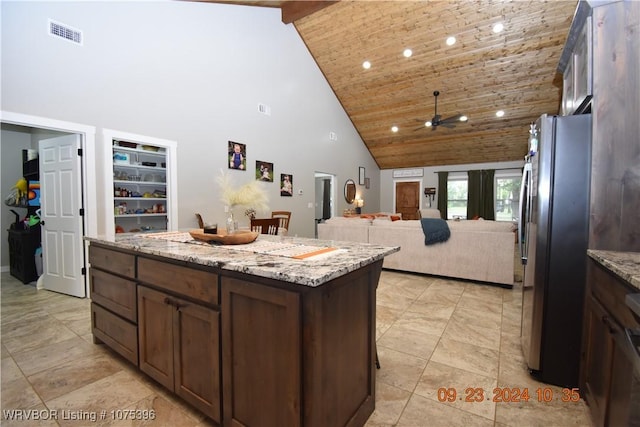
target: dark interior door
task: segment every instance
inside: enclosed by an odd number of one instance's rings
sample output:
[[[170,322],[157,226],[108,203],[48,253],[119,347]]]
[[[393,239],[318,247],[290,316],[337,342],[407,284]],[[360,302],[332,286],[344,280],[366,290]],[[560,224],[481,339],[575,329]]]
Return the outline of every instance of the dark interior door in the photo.
[[[420,204],[420,183],[416,181],[414,182],[396,182],[396,203],[395,212],[401,213],[403,219],[419,219],[418,212]]]

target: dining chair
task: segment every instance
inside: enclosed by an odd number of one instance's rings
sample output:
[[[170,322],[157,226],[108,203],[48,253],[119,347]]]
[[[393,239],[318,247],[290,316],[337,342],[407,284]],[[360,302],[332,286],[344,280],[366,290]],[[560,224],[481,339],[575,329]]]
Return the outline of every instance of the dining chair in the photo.
[[[277,235],[280,221],[280,219],[276,218],[261,218],[259,219],[251,219],[251,231],[257,232],[262,234]]]
[[[284,229],[284,233],[281,229],[281,233],[286,234],[287,231],[289,227],[290,218],[291,216],[291,212],[289,211],[272,211],[271,218],[276,218],[280,219],[279,228]]]

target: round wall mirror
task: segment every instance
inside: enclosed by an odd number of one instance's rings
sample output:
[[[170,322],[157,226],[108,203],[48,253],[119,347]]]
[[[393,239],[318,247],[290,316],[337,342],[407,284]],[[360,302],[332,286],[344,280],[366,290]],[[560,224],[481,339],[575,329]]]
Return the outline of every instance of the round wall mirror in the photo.
[[[356,187],[355,183],[352,179],[348,179],[345,183],[344,190],[344,195],[345,199],[348,204],[352,204],[354,202],[356,193]]]

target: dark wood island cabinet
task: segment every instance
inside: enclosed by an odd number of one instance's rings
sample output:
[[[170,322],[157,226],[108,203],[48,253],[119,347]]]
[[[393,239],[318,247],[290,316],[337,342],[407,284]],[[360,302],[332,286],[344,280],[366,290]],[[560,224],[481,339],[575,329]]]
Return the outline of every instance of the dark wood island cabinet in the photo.
[[[142,371],[222,426],[362,426],[375,408],[375,294],[384,256],[399,248],[344,244],[337,254],[317,261],[301,260],[236,250],[231,247],[198,245],[135,236],[113,242],[90,238],[92,325],[95,342],[103,342],[137,366]],[[293,244],[320,244],[317,240],[286,238]],[[261,239],[283,241],[278,237],[261,235]]]
[[[589,250],[590,258],[588,263],[587,290],[584,315],[580,375],[580,390],[589,406],[595,426],[640,426],[640,374],[637,369],[639,356],[627,336],[627,331],[640,331],[640,320],[626,304],[626,296],[640,293],[640,254],[619,252]]]

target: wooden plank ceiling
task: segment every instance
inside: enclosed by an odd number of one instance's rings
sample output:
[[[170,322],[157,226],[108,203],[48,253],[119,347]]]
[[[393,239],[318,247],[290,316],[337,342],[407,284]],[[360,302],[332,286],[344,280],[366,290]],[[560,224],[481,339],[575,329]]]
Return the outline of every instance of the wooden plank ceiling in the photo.
[[[498,0],[396,1],[342,1],[337,2],[252,2],[232,1],[236,3],[283,8],[283,22],[292,21],[380,168],[384,169],[522,160],[526,152],[529,124],[545,113],[558,114],[561,97],[561,76],[556,70],[578,1],[502,1]],[[468,121],[453,128],[426,128],[422,124],[434,116],[434,95],[438,89],[438,113],[444,118],[458,114],[468,115]],[[495,34],[491,27],[500,21],[504,26],[503,32]],[[450,47],[444,41],[454,35],[458,41]],[[414,53],[409,58],[402,56],[407,47]],[[371,63],[371,69],[361,67],[365,60]],[[497,110],[504,110],[504,117],[496,117]],[[392,126],[398,126],[396,134],[390,130]]]

